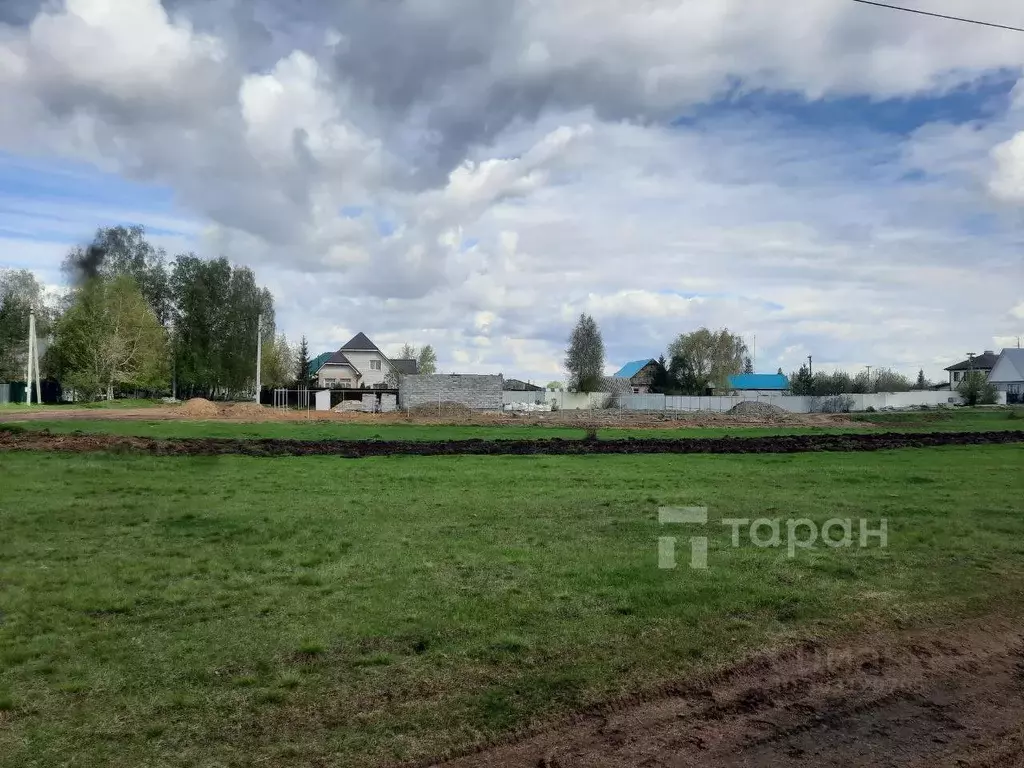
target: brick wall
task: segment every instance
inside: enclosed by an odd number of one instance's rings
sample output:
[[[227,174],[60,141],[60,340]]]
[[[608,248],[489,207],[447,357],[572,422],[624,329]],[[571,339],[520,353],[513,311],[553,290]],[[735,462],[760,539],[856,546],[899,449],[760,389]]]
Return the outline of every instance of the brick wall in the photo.
[[[501,375],[445,374],[424,375],[406,375],[401,378],[399,402],[401,408],[410,408],[422,405],[436,404],[440,401],[458,403],[474,409],[501,411],[502,405],[503,379]]]

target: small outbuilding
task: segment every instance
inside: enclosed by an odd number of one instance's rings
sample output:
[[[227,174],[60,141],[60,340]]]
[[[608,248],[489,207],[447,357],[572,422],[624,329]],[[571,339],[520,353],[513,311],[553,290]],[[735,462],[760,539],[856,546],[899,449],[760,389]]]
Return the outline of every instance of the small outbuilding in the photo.
[[[745,395],[782,395],[790,389],[789,379],[784,374],[739,374],[728,377],[728,390],[736,394]]]

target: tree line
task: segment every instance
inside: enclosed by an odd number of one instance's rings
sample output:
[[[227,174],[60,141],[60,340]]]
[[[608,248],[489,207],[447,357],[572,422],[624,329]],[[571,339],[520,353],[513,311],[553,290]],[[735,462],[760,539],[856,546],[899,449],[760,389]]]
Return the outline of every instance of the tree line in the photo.
[[[230,397],[254,392],[257,333],[263,342],[263,383],[273,385],[293,381],[293,354],[284,337],[275,335],[274,300],[269,290],[258,285],[250,268],[234,266],[225,259],[203,260],[191,252],[168,259],[166,252],[147,242],[144,227],[100,228],[91,243],[72,249],[62,265],[72,287],[62,298],[49,298],[31,271],[9,271],[0,275],[0,380],[24,379],[29,308],[36,310],[38,339],[52,338],[41,363],[44,377],[56,379],[86,399],[131,391],[153,395],[174,391],[180,396]]]
[[[660,355],[658,369],[651,382],[651,391],[671,395],[704,395],[712,388],[725,389],[728,385],[728,377],[743,372],[754,372],[747,347],[742,338],[726,329],[714,330],[701,328],[692,332],[681,334],[669,344],[666,355]],[[610,384],[604,375],[605,349],[600,331],[592,316],[582,313],[570,335],[564,364],[568,375],[568,389],[575,392],[595,392],[610,388]]]
[[[752,359],[743,339],[726,328],[714,330],[702,327],[692,332],[680,334],[668,346],[667,353],[660,356],[658,369],[649,384],[652,392],[670,395],[706,395],[709,391],[729,389],[728,377],[742,373],[754,373]],[[789,375],[790,392],[795,395],[826,396],[880,392],[899,392],[929,389],[931,385],[922,369],[913,383],[904,375],[887,368],[878,368],[853,374],[843,371],[813,373],[805,363],[800,369]],[[604,375],[605,351],[600,331],[592,316],[582,313],[571,333],[564,363],[568,376],[568,389],[577,392],[595,392],[614,388]],[[561,388],[559,382],[551,382],[547,389]],[[776,373],[783,375],[781,367]]]

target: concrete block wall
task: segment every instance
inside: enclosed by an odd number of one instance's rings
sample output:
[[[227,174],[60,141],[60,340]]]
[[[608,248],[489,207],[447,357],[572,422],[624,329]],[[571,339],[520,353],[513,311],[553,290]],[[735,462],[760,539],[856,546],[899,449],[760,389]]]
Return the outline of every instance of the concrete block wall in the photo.
[[[364,410],[371,413],[375,411],[377,400],[377,394],[362,394],[362,402]]]
[[[387,413],[397,411],[397,396],[393,394],[385,394],[380,395],[381,412]]]
[[[439,374],[420,375],[406,375],[401,378],[399,401],[402,409],[443,402],[458,403],[473,409],[501,411],[502,407],[503,376],[499,375]]]

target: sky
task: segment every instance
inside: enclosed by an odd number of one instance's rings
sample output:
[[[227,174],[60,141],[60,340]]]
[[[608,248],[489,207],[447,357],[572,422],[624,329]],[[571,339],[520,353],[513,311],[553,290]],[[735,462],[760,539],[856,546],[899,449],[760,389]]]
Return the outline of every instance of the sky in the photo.
[[[914,15],[842,0],[569,0],[348,0],[3,0],[0,20],[0,268],[32,268],[49,286],[61,283],[60,262],[71,245],[89,240],[98,226],[140,223],[169,254],[191,251],[249,266],[275,294],[278,329],[292,340],[307,335],[312,352],[335,350],[360,330],[393,355],[403,343],[434,345],[443,372],[497,373],[541,383],[561,378],[566,339],[580,313],[592,314],[603,332],[609,373],[628,361],[659,356],[676,336],[702,326],[727,327],[747,340],[759,372],[792,371],[812,354],[816,370],[888,367],[941,380],[943,367],[985,350],[1016,345],[1024,324],[1024,34]],[[904,0],[915,8],[1024,27],[1024,5],[997,0]]]

